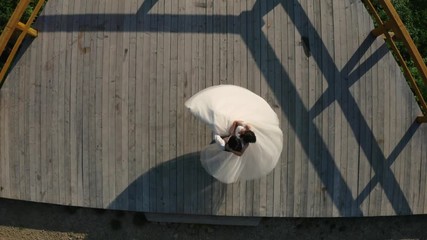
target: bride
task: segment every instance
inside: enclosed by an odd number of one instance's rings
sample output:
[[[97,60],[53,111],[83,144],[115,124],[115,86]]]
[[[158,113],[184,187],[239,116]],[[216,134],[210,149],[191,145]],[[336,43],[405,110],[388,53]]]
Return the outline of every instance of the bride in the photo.
[[[196,94],[186,101],[185,105],[191,112],[195,116],[205,123],[209,125],[214,134],[214,139],[216,143],[207,145],[201,152],[201,163],[207,172],[220,181],[226,183],[231,183],[241,180],[250,180],[259,178],[264,176],[273,170],[279,160],[283,145],[283,135],[279,125],[278,117],[266,101],[259,96],[244,88],[232,85],[219,85],[204,89]]]

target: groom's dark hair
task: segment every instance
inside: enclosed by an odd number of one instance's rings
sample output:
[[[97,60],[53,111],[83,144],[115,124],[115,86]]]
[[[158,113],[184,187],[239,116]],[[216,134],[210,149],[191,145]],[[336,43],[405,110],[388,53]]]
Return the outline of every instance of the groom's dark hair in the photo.
[[[233,136],[230,137],[227,143],[229,148],[233,150],[238,152],[242,151],[242,143],[240,139],[233,135]]]
[[[240,135],[241,139],[246,143],[255,143],[256,141],[256,137],[254,132],[250,130],[247,130]]]

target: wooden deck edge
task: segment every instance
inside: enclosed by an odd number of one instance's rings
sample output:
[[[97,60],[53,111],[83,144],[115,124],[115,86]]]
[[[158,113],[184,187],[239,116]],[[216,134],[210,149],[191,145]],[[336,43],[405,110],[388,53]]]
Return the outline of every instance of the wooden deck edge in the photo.
[[[157,213],[144,213],[147,220],[153,222],[181,223],[200,224],[223,225],[246,226],[258,226],[262,218],[260,217],[246,217],[224,216],[197,215],[185,214],[179,214]]]

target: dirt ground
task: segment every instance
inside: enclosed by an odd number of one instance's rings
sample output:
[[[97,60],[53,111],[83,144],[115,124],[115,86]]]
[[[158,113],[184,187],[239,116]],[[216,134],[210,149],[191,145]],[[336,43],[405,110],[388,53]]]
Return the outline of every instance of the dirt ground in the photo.
[[[163,223],[147,222],[143,214],[127,212],[78,208],[0,199],[0,240],[13,239],[56,239],[118,239],[122,240],[129,239],[219,239],[302,239],[402,239],[427,239],[427,216],[391,217],[369,218],[340,218],[316,219],[264,218],[257,227],[203,225],[193,224]]]

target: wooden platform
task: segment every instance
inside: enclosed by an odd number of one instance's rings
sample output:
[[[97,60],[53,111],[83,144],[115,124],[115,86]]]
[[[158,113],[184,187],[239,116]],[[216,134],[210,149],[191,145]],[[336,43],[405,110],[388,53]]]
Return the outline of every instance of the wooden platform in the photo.
[[[181,0],[177,1],[153,0],[77,0],[71,1],[49,0],[35,27],[41,33],[35,40],[27,39],[0,93],[0,197],[58,204],[158,213],[239,216],[320,217],[427,214],[427,124],[419,125],[414,122],[420,111],[398,66],[382,39],[374,39],[368,34],[373,27],[371,19],[361,2],[354,0],[290,1],[260,0]],[[234,84],[248,88],[266,99],[279,115],[285,138],[282,156],[279,163],[272,173],[262,179],[226,185],[216,181],[205,172],[198,161],[199,150],[211,141],[211,133],[184,108],[184,101],[203,88],[219,84]]]

